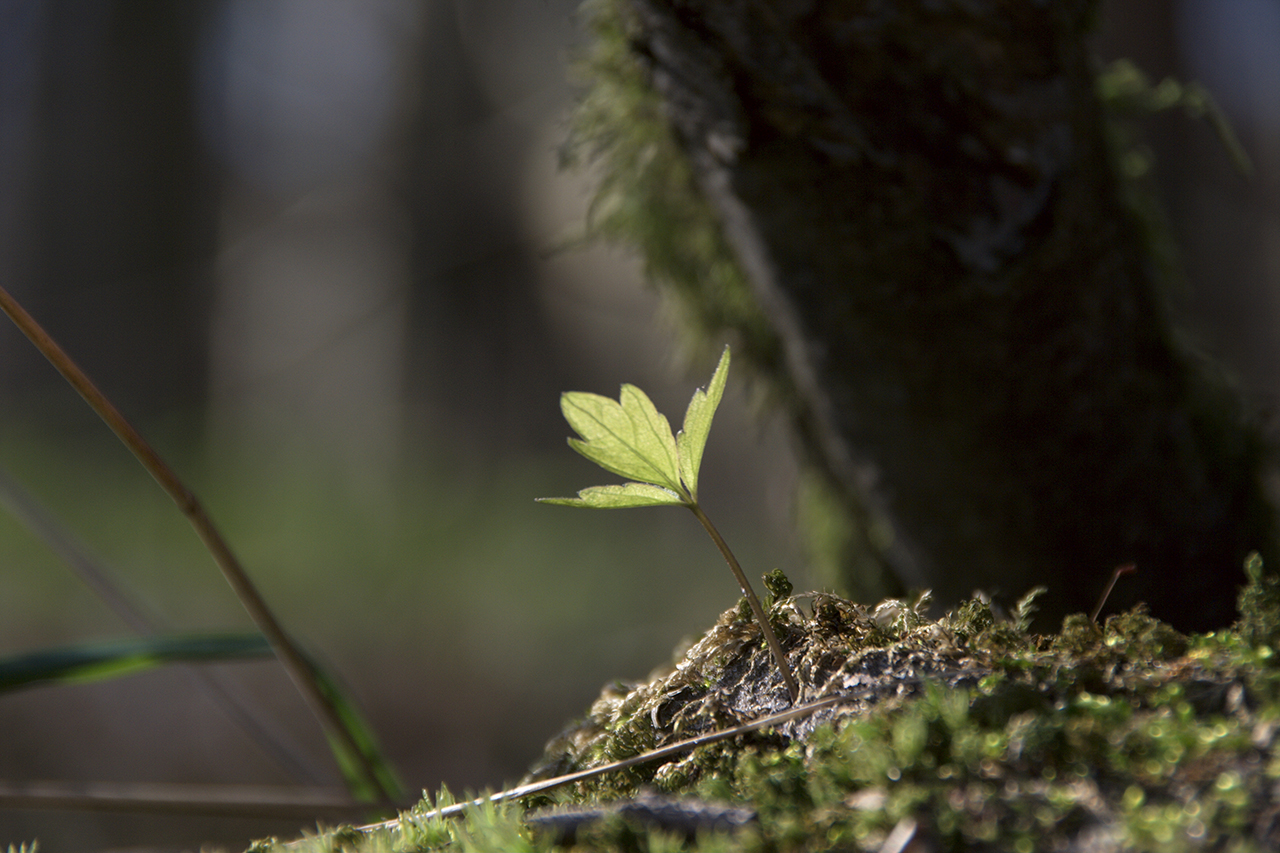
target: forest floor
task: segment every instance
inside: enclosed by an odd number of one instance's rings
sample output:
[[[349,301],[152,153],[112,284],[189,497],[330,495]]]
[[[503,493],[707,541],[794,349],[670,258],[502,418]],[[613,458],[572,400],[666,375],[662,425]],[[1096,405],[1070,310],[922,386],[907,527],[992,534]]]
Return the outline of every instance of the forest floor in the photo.
[[[1238,622],[1228,630],[1186,637],[1139,608],[1098,623],[1083,614],[1069,617],[1055,636],[1028,632],[1034,593],[1007,615],[974,598],[937,621],[926,616],[927,600],[889,601],[871,609],[828,594],[789,595],[775,587],[769,611],[809,711],[717,741],[714,734],[794,709],[745,608],[730,610],[667,671],[646,682],[609,685],[586,715],[554,740],[526,783],[589,770],[665,748],[668,754],[518,799],[436,813],[453,801],[447,791],[376,830],[346,827],[288,844],[270,838],[254,844],[252,851],[511,850],[866,850],[1163,851],[1275,849],[1280,843],[1280,764],[1275,747],[1280,726],[1280,674],[1273,647],[1280,634],[1280,583],[1252,558]]]

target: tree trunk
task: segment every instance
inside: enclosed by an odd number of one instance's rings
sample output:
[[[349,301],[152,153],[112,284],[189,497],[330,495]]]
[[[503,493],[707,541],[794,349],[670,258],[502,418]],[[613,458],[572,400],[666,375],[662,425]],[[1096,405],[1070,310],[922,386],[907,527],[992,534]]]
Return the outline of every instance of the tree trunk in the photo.
[[[1261,484],[1268,450],[1234,397],[1180,346],[1166,309],[1159,266],[1116,171],[1085,38],[1096,9],[1086,0],[1028,3],[1023,0],[625,0],[631,50],[642,62],[696,178],[780,343],[800,434],[852,513],[866,505],[893,525],[893,543],[884,554],[903,587],[931,587],[944,604],[982,588],[1012,598],[1041,583],[1045,616],[1092,609],[1114,566],[1134,561],[1139,572],[1117,584],[1112,609],[1146,600],[1156,615],[1188,630],[1229,624],[1248,551],[1273,552],[1272,510]]]

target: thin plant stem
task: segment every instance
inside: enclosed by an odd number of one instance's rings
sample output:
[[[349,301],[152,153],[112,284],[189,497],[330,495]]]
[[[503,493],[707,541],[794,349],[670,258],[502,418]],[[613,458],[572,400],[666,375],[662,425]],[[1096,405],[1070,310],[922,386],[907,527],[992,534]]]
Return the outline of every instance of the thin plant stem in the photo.
[[[368,756],[355,741],[337,709],[320,685],[307,658],[285,631],[196,497],[182,482],[173,470],[54,340],[4,288],[0,286],[0,307],[118,437],[177,505],[194,529],[252,620],[273,648],[289,676],[324,729],[360,762],[361,770],[386,803],[395,803],[394,793],[387,789]]]
[[[799,690],[796,682],[790,671],[784,652],[758,598],[754,592],[743,570],[726,542],[696,501],[692,501],[686,504],[709,534],[734,574],[772,653],[793,704],[799,700]]]
[[[871,689],[859,693],[831,696],[727,729],[714,731],[607,764],[548,779],[541,780],[474,799],[442,807],[420,814],[409,813],[382,822],[356,827],[358,831],[368,833],[373,831],[398,828],[405,823],[457,816],[469,808],[535,795],[555,788],[662,759],[757,730],[774,727],[822,710],[858,701],[862,694],[870,695]],[[297,847],[300,842],[292,842],[285,847]]]
[[[1091,621],[1096,623],[1100,614],[1116,583],[1120,575],[1136,572],[1137,568],[1135,563],[1128,563],[1116,567],[1105,590],[1101,596],[1090,616]]]

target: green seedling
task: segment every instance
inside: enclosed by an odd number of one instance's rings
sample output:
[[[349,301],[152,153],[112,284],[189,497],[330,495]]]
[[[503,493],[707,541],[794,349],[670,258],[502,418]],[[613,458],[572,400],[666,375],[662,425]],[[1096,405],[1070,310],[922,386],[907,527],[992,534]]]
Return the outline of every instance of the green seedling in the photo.
[[[690,401],[680,433],[674,436],[668,421],[639,387],[623,384],[618,400],[587,392],[567,392],[561,396],[561,411],[580,437],[567,439],[574,450],[608,471],[629,479],[626,484],[588,487],[573,498],[541,498],[543,502],[568,506],[607,509],[659,506],[683,506],[690,510],[708,533],[732,571],[772,653],[793,703],[798,700],[799,692],[784,653],[759,600],[735,556],[698,502],[698,475],[713,417],[723,394],[730,361],[730,350],[727,345],[706,390],[698,389]]]

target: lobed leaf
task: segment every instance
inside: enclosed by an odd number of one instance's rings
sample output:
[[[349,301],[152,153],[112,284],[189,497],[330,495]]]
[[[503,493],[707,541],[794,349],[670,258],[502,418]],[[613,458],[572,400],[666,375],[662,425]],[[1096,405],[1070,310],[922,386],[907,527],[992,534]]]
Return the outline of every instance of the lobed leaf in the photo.
[[[612,485],[591,487],[580,490],[577,498],[538,498],[539,502],[559,505],[592,508],[629,508],[666,505],[684,505],[688,503],[683,496],[662,487],[644,483],[631,482],[623,485]]]
[[[669,423],[640,388],[629,384],[622,385],[618,400],[587,392],[567,392],[561,396],[561,412],[580,437],[567,440],[574,450],[607,470],[634,481],[621,486],[594,487],[580,491],[577,498],[548,498],[541,501],[561,505],[601,508],[618,508],[664,505],[695,505],[699,471],[711,424],[724,392],[730,360],[730,349],[727,345],[707,388],[696,390],[687,409],[680,435],[673,436]]]
[[[638,388],[630,384],[622,386],[619,401],[587,392],[568,392],[562,395],[561,406],[565,418],[582,438],[569,438],[569,445],[585,457],[611,472],[636,481],[662,487],[678,494],[682,493],[676,441],[666,418],[658,412],[649,397]]]
[[[705,391],[701,389],[696,390],[688,406],[682,428],[676,440],[681,479],[690,496],[696,501],[698,475],[711,424],[725,387],[730,359],[730,348],[726,346],[716,369]]]

